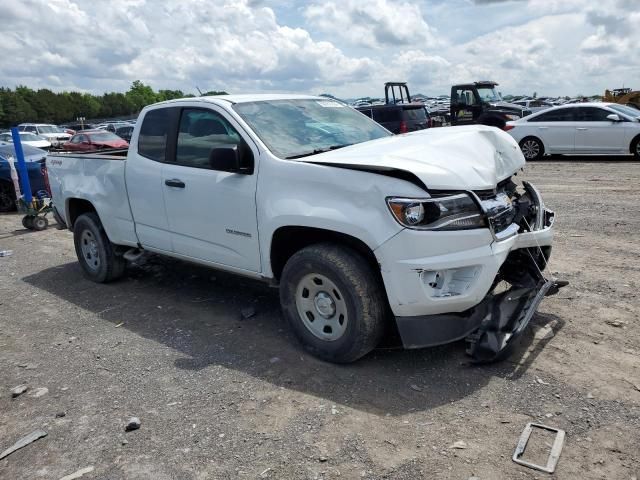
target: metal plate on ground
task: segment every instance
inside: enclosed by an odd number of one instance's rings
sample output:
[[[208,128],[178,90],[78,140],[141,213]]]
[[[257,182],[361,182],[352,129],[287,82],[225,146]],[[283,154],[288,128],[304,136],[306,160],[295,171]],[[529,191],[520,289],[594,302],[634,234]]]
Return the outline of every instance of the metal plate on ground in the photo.
[[[564,430],[559,429],[540,424],[528,422],[521,435],[513,455],[512,460],[516,463],[534,469],[548,473],[554,472],[565,441],[566,434]],[[534,428],[556,432],[556,436],[548,458],[546,465],[540,465],[520,459],[526,450],[527,444]]]

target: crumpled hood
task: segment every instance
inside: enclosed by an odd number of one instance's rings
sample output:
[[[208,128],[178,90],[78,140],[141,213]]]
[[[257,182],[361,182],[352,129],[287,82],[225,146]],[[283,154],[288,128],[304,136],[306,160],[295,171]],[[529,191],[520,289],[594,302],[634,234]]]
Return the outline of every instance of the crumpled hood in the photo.
[[[436,128],[383,138],[299,159],[305,162],[340,166],[362,170],[383,171],[397,170],[409,172],[419,178],[427,188],[435,190],[486,190],[495,188],[499,182],[510,177],[525,165],[525,160],[516,142],[509,134],[496,128],[480,125],[463,126]]]

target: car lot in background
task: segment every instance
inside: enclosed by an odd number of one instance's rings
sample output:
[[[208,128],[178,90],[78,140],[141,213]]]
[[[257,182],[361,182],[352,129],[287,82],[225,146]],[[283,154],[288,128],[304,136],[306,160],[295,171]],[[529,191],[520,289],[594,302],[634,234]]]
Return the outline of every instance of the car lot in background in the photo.
[[[49,141],[54,148],[60,147],[62,144],[70,139],[71,135],[67,133],[58,126],[50,124],[27,123],[18,124],[19,131],[30,132],[43,137]]]
[[[555,106],[549,102],[535,99],[531,99],[529,100],[524,100],[512,101],[513,104],[521,106],[529,110],[533,113]]]
[[[52,145],[47,139],[38,135],[28,132],[19,132],[21,142],[23,145],[27,145],[41,149],[46,150],[50,149]],[[2,132],[0,135],[0,141],[8,143],[13,143],[13,138],[11,132]]]
[[[109,121],[111,122],[106,122],[99,124],[95,126],[95,129],[104,130],[114,133],[115,133],[118,128],[119,128],[125,127],[133,125],[131,123],[123,121],[115,121],[113,122]]]
[[[515,121],[508,122],[506,129],[519,144],[527,160],[535,160],[550,154],[611,155],[626,155],[633,154],[636,158],[640,158],[640,111],[623,105],[608,103],[581,103],[550,108]]]
[[[86,131],[76,134],[67,142],[63,145],[63,149],[71,151],[94,151],[108,149],[128,148],[129,143],[113,133],[102,130],[95,130],[93,131]]]
[[[121,126],[116,129],[115,134],[128,142],[130,142],[134,127],[134,125],[130,124],[125,126]]]
[[[96,127],[96,125],[89,123],[72,123],[68,124],[64,124],[59,126],[59,128],[63,129],[68,132],[69,130],[73,131],[70,134],[72,135],[80,131],[89,130],[94,130]]]

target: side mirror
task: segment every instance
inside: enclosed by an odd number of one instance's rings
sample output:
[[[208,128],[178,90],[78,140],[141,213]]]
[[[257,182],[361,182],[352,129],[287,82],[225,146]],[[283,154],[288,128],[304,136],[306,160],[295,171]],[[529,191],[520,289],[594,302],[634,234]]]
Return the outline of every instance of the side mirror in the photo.
[[[613,113],[606,116],[607,119],[613,122],[621,122],[622,120],[618,114]]]
[[[209,155],[209,164],[211,169],[221,171],[237,173],[241,173],[240,156],[237,145],[233,144],[228,144],[212,148]]]

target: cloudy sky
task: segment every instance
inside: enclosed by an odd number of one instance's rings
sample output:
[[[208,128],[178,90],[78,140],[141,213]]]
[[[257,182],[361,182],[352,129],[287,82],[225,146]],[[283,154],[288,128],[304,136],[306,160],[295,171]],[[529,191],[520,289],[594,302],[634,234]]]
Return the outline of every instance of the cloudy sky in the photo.
[[[84,90],[96,93],[125,90],[137,78],[157,89],[179,89],[188,92],[223,89],[235,93],[267,91],[329,92],[341,97],[380,96],[386,80],[408,81],[412,91],[433,95],[447,93],[452,82],[488,79],[499,81],[502,93],[534,93],[552,95],[596,94],[623,84],[640,90],[640,0],[176,0],[2,0],[0,31],[0,86]]]

